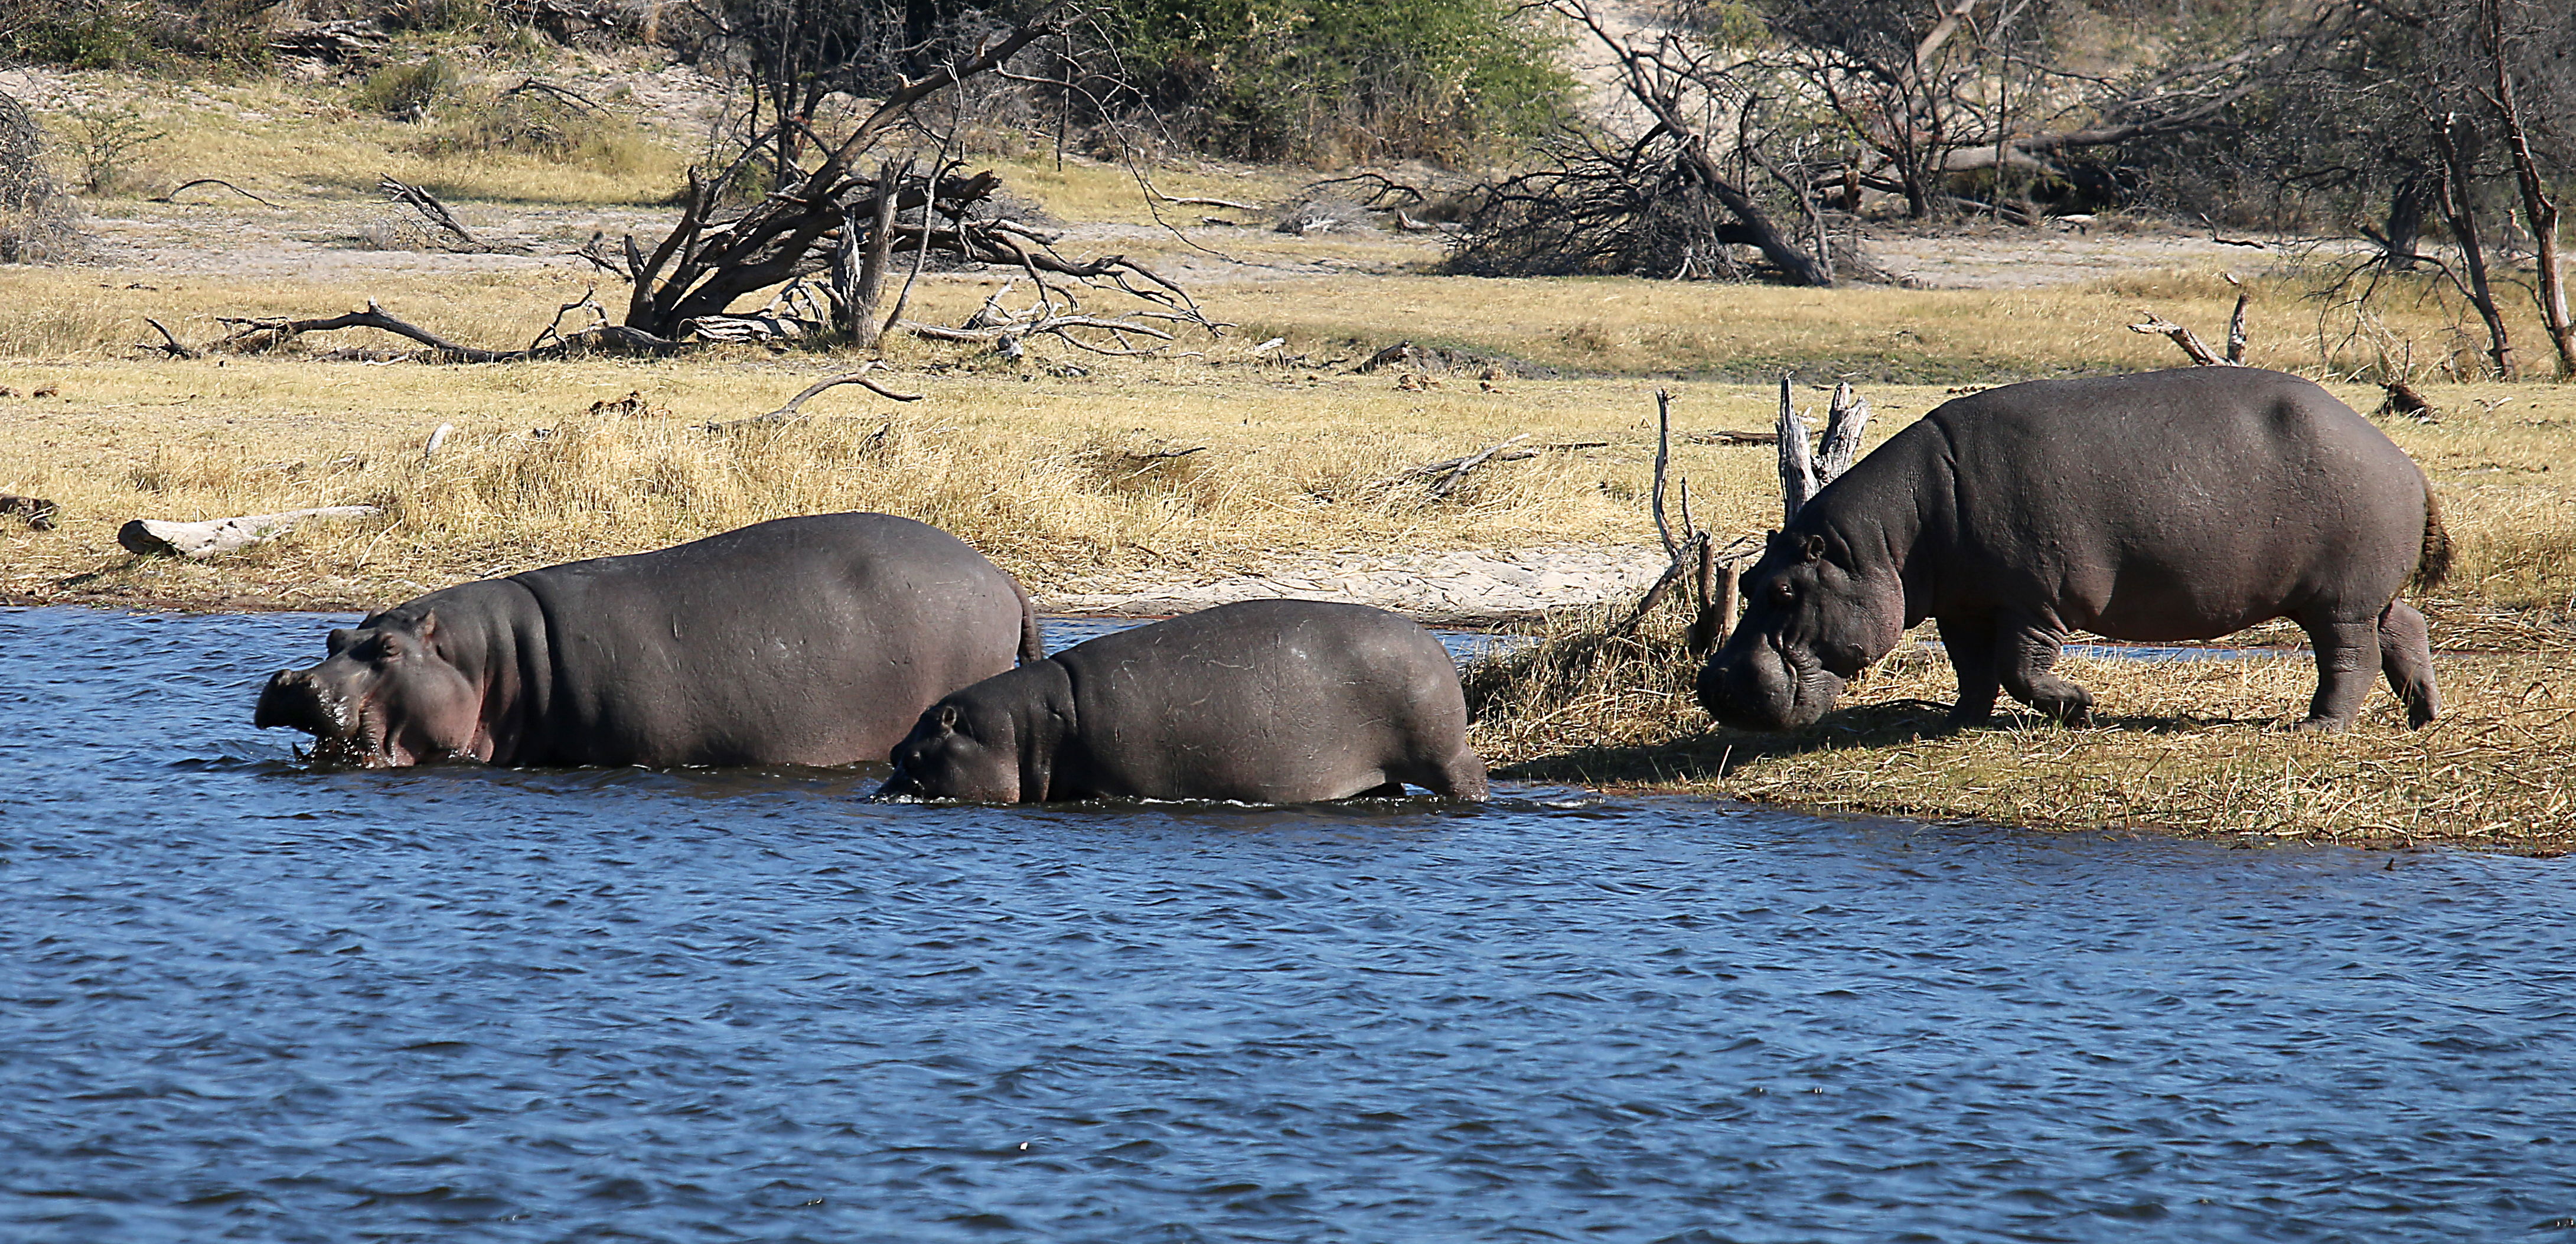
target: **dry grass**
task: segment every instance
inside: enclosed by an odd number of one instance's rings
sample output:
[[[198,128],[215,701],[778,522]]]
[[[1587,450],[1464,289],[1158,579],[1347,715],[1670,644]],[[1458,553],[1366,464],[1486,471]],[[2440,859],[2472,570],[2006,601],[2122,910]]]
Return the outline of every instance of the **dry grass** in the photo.
[[[1714,727],[1690,697],[1696,663],[1680,650],[1676,612],[1632,640],[1601,640],[1595,619],[1563,620],[1540,646],[1471,668],[1466,680],[1480,715],[1473,738],[1504,778],[1688,790],[1772,803],[1896,815],[2066,828],[2144,829],[2200,837],[2247,836],[2371,846],[2444,842],[2492,848],[2560,850],[2576,840],[2576,786],[2561,761],[2576,744],[2576,693],[2563,644],[2532,652],[2437,656],[2446,715],[2424,731],[2405,731],[2401,710],[2382,688],[2352,732],[2328,737],[2277,730],[2303,713],[2315,680],[2305,655],[2198,661],[2065,658],[2059,670],[2096,693],[2100,725],[2069,730],[2022,711],[1995,727],[1952,732],[1943,720],[1956,686],[1939,649],[1909,643],[1854,685],[1842,706],[1810,730],[1773,736]]]

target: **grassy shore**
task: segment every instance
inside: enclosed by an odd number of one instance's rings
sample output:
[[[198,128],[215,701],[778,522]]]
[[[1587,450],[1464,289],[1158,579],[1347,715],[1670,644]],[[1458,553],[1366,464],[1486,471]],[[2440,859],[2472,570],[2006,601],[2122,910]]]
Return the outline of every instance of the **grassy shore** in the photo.
[[[844,387],[810,401],[803,421],[730,427],[857,361],[833,350],[722,348],[679,358],[453,367],[320,359],[317,350],[400,344],[354,331],[272,354],[174,360],[143,349],[155,318],[192,343],[220,335],[219,316],[334,313],[370,300],[456,341],[521,345],[598,278],[565,254],[597,229],[648,231],[686,145],[642,122],[578,167],[455,151],[427,128],[327,110],[323,86],[153,87],[152,107],[280,206],[104,199],[89,206],[101,243],[88,265],[0,270],[0,492],[48,497],[64,510],[51,532],[0,517],[0,601],[165,609],[365,608],[473,577],[672,543],[784,514],[855,508],[904,513],[954,530],[1041,591],[1247,571],[1300,555],[1648,542],[1655,389],[1670,389],[1681,433],[1770,427],[1778,372],[1797,370],[1806,407],[1838,376],[1860,381],[1881,440],[1961,388],[2033,376],[2167,367],[2173,347],[2125,328],[2150,310],[2217,334],[2236,295],[2215,264],[2142,270],[2031,288],[1793,290],[1622,279],[1480,280],[1431,276],[1437,242],[1396,235],[1302,238],[1235,226],[1164,230],[1119,166],[996,150],[1007,183],[1070,222],[1069,254],[1127,252],[1186,282],[1229,332],[1158,359],[1107,359],[1041,340],[1022,358],[898,339],[881,378],[924,399],[900,404]],[[1959,734],[1939,727],[1950,674],[1931,649],[1901,648],[1815,730],[1779,737],[1713,730],[1686,693],[1693,664],[1666,618],[1635,639],[1602,640],[1597,617],[1554,619],[1548,646],[1473,673],[1479,744],[1510,778],[1693,790],[1807,806],[2064,827],[2143,827],[2188,834],[2554,849],[2576,837],[2564,771],[2576,690],[2564,676],[2576,552],[2576,385],[2447,383],[2425,374],[2441,421],[2382,420],[2442,492],[2460,557],[2431,613],[2449,714],[2429,731],[2403,731],[2383,691],[2353,733],[2321,739],[2268,728],[2303,707],[2313,677],[2303,657],[2202,662],[2069,661],[2100,699],[2104,725],[2071,731],[2026,718]],[[2365,323],[2334,307],[2328,269],[2267,257],[2238,268],[2253,291],[2254,362],[2314,374],[2361,410],[2377,407],[2378,389],[2341,380],[2396,343],[2426,362],[2462,344],[2439,305],[2410,288]],[[356,502],[382,510],[205,564],[133,557],[114,542],[128,518],[200,519]],[[1772,450],[1684,438],[1674,457],[1702,524],[1728,534],[1777,522]],[[375,171],[436,185],[471,226],[531,244],[530,255],[458,255],[385,244]],[[1199,167],[1157,173],[1168,191],[1268,200],[1294,189],[1296,173]],[[1003,283],[1003,273],[931,275],[915,295],[914,317],[957,323]],[[1488,465],[1436,500],[1405,471],[1520,436],[1537,456]],[[1423,380],[1354,364],[1408,339],[1446,360]],[[2297,643],[2278,626],[2249,642]]]

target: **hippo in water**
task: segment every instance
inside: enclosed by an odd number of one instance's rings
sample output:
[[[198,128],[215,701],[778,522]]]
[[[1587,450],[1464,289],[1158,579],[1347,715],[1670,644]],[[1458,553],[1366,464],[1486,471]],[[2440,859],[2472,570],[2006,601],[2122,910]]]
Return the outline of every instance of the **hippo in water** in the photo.
[[[1748,608],[1738,628],[1698,675],[1698,699],[1722,724],[1776,731],[1816,722],[1850,678],[1893,648],[1905,628],[1933,617],[1960,684],[1953,724],[1989,720],[1999,688],[2065,723],[2088,722],[2092,696],[2049,671],[2071,631],[2147,643],[2216,638],[2272,618],[2289,617],[2310,635],[2321,676],[2302,729],[2343,730],[2353,719],[2380,671],[2419,727],[2440,709],[2424,616],[2396,598],[2401,587],[2439,583],[2450,555],[2437,504],[2418,465],[2367,420],[2307,380],[2261,369],[2215,366],[2128,376],[2019,383],[1947,402],[1900,432],[1802,506],[1744,579]]]
[[[330,633],[328,658],[312,668],[275,673],[258,701],[254,722],[314,733],[317,758],[379,767],[464,758],[511,766],[837,764],[881,760],[927,704],[955,689],[1041,655],[1034,616],[1019,583],[953,536],[917,521],[880,514],[852,513],[778,519],[656,552],[583,561],[445,588]]]
[[[1400,794],[1407,782],[1455,799],[1482,800],[1488,793],[1486,768],[1465,740],[1468,718],[1453,660],[1435,636],[1398,615],[1358,605],[1271,599],[1227,605],[1095,639],[950,694],[926,711],[893,753],[894,771],[879,797],[922,796],[1006,803],[1128,797],[1282,803]]]

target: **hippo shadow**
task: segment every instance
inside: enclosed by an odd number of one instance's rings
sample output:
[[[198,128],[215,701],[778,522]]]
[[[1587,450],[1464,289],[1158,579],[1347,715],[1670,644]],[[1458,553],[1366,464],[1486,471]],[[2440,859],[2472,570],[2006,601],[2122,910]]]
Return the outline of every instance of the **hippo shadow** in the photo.
[[[1967,727],[1952,726],[1948,718],[1951,704],[1916,698],[1898,698],[1839,707],[1805,729],[1774,733],[1713,726],[1698,734],[1654,744],[1581,748],[1496,767],[1494,778],[1518,782],[1571,782],[1586,785],[1697,783],[1718,781],[1749,765],[1822,751],[1893,747],[1971,732],[2026,732],[2038,737],[2065,730],[2047,716],[2017,704],[1999,705],[1991,722]],[[2268,728],[2282,724],[2284,718],[2137,714],[2113,716],[2097,713],[2085,731],[2178,735],[2228,728]]]

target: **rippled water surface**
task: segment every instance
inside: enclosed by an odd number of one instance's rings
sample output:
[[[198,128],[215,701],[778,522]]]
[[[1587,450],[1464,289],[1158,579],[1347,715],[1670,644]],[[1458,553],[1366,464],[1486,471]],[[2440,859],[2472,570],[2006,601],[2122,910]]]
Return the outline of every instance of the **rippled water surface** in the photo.
[[[248,716],[262,674],[320,654],[321,617],[150,618],[43,608],[0,615],[0,1241],[833,1241],[2476,1240],[2576,1233],[2576,1015],[2569,962],[2570,861],[2209,846],[1806,817],[1725,804],[1522,788],[1481,809],[1404,803],[1293,810],[965,810],[864,804],[870,773],[306,772]]]

